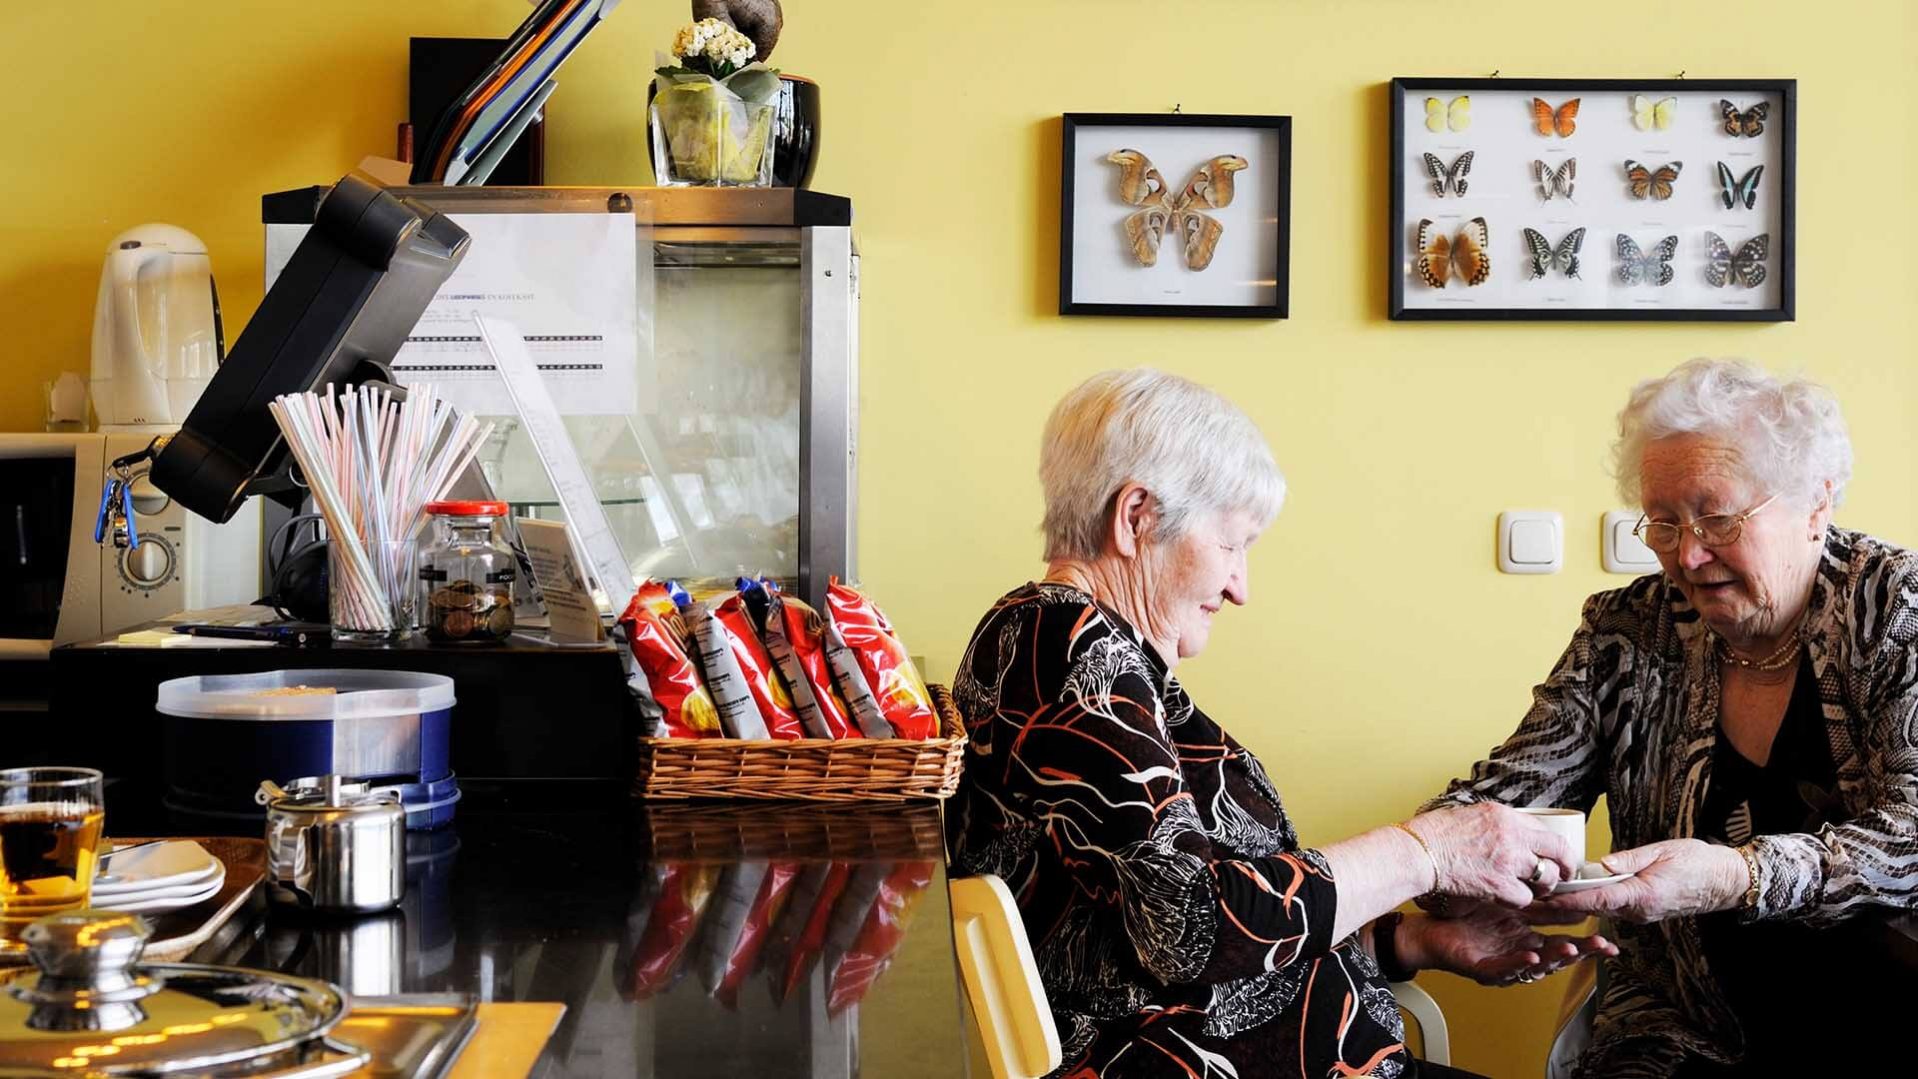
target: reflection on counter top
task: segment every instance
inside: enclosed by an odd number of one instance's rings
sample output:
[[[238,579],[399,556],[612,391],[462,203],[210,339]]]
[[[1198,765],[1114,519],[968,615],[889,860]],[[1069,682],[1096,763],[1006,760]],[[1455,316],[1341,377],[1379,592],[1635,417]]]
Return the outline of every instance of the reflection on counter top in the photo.
[[[966,1076],[966,1050],[937,807],[677,806],[652,811],[619,805],[601,811],[551,812],[489,808],[480,799],[443,832],[409,834],[407,898],[397,911],[350,920],[314,920],[262,911],[236,942],[192,956],[195,961],[254,966],[330,979],[357,995],[467,990],[485,1001],[559,1001],[568,1008],[536,1074],[595,1076]]]

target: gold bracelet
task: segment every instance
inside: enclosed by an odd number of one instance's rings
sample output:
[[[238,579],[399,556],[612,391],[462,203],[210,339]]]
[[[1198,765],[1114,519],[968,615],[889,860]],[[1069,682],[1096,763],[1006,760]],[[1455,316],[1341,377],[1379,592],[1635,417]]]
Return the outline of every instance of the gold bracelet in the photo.
[[[1438,861],[1425,840],[1405,822],[1395,822],[1393,826],[1411,836],[1424,852],[1433,869],[1433,884],[1427,895],[1438,892],[1440,880],[1440,873]]]
[[[1758,864],[1752,842],[1735,848],[1744,860],[1748,871],[1748,887],[1743,897],[1740,909],[1747,911],[1756,911],[1759,902],[1760,880]]]

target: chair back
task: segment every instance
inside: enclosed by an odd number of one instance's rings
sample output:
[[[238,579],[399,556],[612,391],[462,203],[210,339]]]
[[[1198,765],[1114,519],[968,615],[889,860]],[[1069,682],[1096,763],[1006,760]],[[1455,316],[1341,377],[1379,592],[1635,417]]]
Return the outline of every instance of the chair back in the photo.
[[[1061,1045],[1018,908],[1005,882],[994,875],[950,879],[949,888],[954,938],[964,988],[993,1079],[1037,1079],[1057,1069],[1062,1059]]]

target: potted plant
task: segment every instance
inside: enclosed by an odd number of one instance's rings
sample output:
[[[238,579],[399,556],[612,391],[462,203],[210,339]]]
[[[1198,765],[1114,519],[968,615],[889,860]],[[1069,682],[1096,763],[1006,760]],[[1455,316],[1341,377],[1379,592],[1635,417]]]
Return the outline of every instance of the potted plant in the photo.
[[[779,73],[754,59],[759,51],[753,40],[721,18],[704,18],[679,30],[670,57],[660,57],[651,108],[652,144],[656,182],[666,186],[771,186],[774,102],[780,91]]]

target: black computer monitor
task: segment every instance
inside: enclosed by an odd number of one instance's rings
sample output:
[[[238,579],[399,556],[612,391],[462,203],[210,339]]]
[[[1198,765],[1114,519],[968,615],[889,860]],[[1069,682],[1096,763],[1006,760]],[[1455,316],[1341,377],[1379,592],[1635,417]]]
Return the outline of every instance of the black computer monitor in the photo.
[[[149,479],[192,512],[217,522],[228,521],[250,495],[296,491],[287,476],[288,453],[266,405],[278,395],[390,379],[389,364],[442,284],[459,264],[470,242],[466,231],[422,202],[396,197],[362,174],[343,177],[319,203],[311,227],[180,428],[153,459]]]

